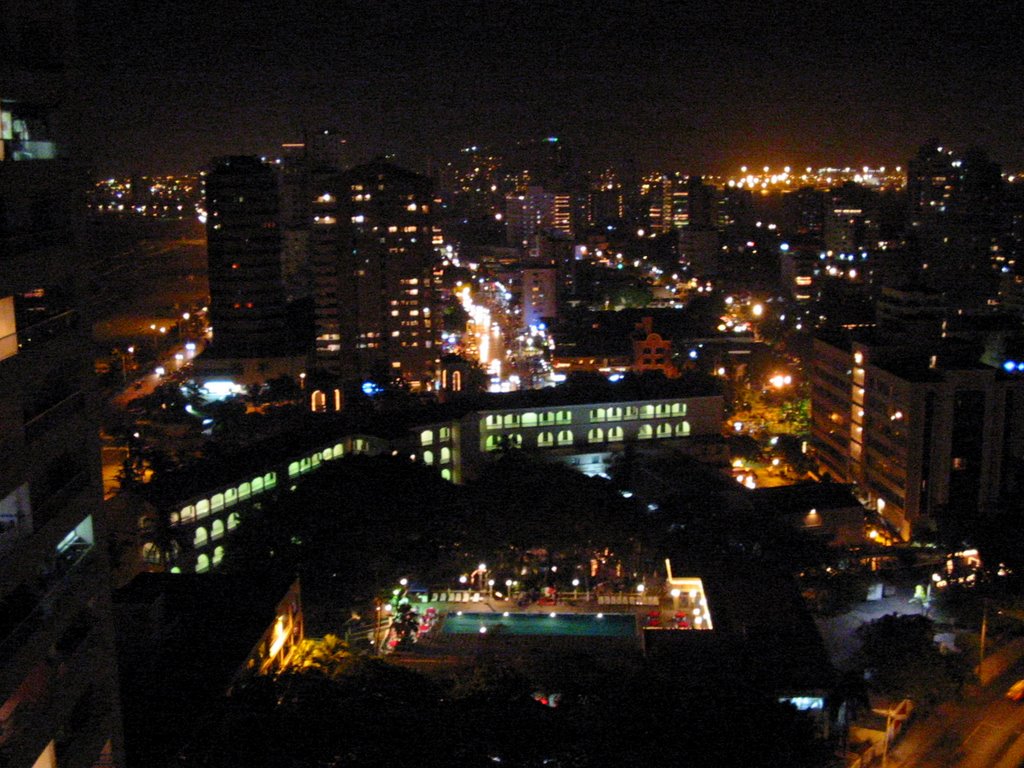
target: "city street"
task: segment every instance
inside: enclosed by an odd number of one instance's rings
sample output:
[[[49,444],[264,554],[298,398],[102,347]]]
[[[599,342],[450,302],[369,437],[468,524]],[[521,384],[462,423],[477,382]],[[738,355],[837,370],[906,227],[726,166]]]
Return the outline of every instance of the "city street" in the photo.
[[[1004,695],[1009,685],[1024,676],[1024,664],[1019,663],[986,687],[968,686],[962,702],[945,704],[926,717],[912,720],[903,738],[890,749],[888,763],[894,768],[1014,768],[1024,763],[1024,703],[1007,700]]]
[[[206,342],[201,328],[206,322],[205,316],[190,314],[191,327],[174,337],[171,329],[182,320],[184,312],[204,305],[207,300],[206,249],[201,230],[194,222],[159,222],[154,225],[154,232],[163,232],[164,236],[154,236],[139,243],[137,248],[117,255],[115,267],[117,278],[111,290],[114,298],[98,307],[99,316],[93,327],[94,340],[107,347],[125,350],[120,365],[139,366],[125,374],[123,386],[108,399],[108,406],[116,410],[124,410],[132,400],[151,394],[165,379],[201,353]],[[110,499],[118,489],[117,479],[128,449],[108,442],[102,446],[102,473],[105,498]],[[136,358],[152,358],[153,352],[158,356],[144,363]],[[155,373],[160,366],[165,370],[165,377]]]

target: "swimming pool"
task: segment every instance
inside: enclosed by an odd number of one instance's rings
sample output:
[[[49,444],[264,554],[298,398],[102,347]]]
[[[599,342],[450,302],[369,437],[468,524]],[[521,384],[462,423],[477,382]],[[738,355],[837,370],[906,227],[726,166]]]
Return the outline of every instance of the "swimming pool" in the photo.
[[[442,631],[446,634],[485,634],[489,632],[500,632],[508,635],[618,637],[633,637],[636,631],[636,618],[630,614],[586,614],[570,613],[551,615],[544,613],[465,613],[461,615],[449,613],[445,619]]]

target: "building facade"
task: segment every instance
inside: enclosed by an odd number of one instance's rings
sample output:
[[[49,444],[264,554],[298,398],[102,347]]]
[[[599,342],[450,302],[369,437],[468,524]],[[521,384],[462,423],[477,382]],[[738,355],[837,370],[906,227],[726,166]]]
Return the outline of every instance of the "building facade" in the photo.
[[[627,446],[646,452],[673,450],[723,467],[729,460],[720,434],[724,401],[717,395],[629,398],[617,401],[574,402],[566,398],[548,398],[543,407],[514,394],[487,397],[485,406],[450,406],[450,417],[440,421],[415,423],[405,435],[388,439],[366,434],[345,434],[312,446],[300,454],[276,461],[254,462],[247,475],[182,499],[165,501],[169,523],[181,532],[181,546],[172,563],[172,571],[203,573],[216,570],[223,560],[233,532],[244,523],[246,510],[344,456],[392,454],[404,455],[435,468],[443,479],[460,484],[477,476],[485,464],[509,449],[525,450],[552,461],[562,462],[588,475],[604,475]],[[146,544],[142,558],[155,566],[163,556],[153,544]]]
[[[1006,259],[1001,243],[1004,224],[1001,217],[1004,186],[999,165],[991,161],[984,152],[976,149],[960,153],[931,141],[922,147],[908,163],[907,173],[908,233],[920,248],[920,267],[932,288],[946,293],[951,303],[958,307],[983,306],[997,295],[1000,271]]]
[[[62,109],[74,74],[66,52],[71,45],[72,3],[6,3],[0,33],[0,218],[0,660],[0,764],[39,767],[121,765],[121,731],[102,504],[98,428],[91,397],[90,322],[81,284],[88,264],[76,191],[86,189],[86,177],[68,154],[71,138],[62,128],[73,121]]]
[[[837,480],[856,484],[866,499],[904,540],[911,536],[916,526],[930,527],[941,514],[970,518],[992,510],[1013,481],[1007,465],[1021,456],[1021,440],[1024,430],[1021,408],[1024,382],[991,367],[944,359],[942,355],[857,341],[845,343],[815,339],[812,375],[812,445],[819,464]]]
[[[269,357],[283,354],[289,346],[281,255],[281,240],[278,225],[278,190],[274,170],[255,157],[237,156],[215,159],[212,171],[206,177],[206,202],[210,297],[210,318],[214,333],[212,347],[220,357]]]
[[[522,324],[524,328],[538,328],[545,324],[551,324],[558,316],[558,268],[552,267],[529,267],[521,270],[521,290]]]
[[[340,174],[323,177],[315,193],[310,241],[313,268],[317,366],[350,381],[371,376],[400,377],[418,389],[433,377],[438,352],[433,311],[433,203],[431,184],[427,178],[382,161],[374,161]]]
[[[573,467],[588,475],[604,475],[628,444],[642,450],[674,448],[695,457],[713,462],[725,460],[720,437],[723,408],[722,397],[709,396],[562,404],[543,407],[527,405],[512,407],[474,410],[453,420],[415,427],[413,454],[426,465],[438,467],[443,478],[459,483],[474,478],[486,462],[505,450],[526,450]]]

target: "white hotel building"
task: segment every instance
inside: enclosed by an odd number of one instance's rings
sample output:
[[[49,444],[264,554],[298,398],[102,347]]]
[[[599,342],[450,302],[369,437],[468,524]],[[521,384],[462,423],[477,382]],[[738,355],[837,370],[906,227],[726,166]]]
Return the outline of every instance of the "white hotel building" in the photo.
[[[250,467],[245,476],[174,502],[168,512],[171,525],[182,529],[184,547],[175,559],[174,570],[204,572],[216,568],[223,559],[232,531],[244,522],[246,508],[300,482],[305,476],[346,455],[397,453],[436,468],[443,479],[458,483],[473,479],[484,465],[507,448],[528,451],[572,466],[591,476],[607,472],[614,458],[629,445],[644,453],[670,450],[713,463],[727,464],[727,454],[721,434],[723,403],[721,395],[703,394],[688,396],[685,390],[671,383],[646,393],[637,385],[600,387],[601,400],[580,402],[595,391],[580,392],[561,388],[485,396],[470,403],[452,403],[442,408],[443,418],[415,423],[403,436],[387,438],[356,430],[326,440],[296,455]],[[156,563],[159,555],[147,544],[143,554],[147,562]],[[652,393],[671,396],[641,398]]]
[[[589,476],[606,473],[613,459],[629,444],[640,450],[674,448],[694,457],[712,461],[724,460],[724,445],[720,438],[723,409],[722,397],[715,395],[642,400],[552,404],[545,407],[513,399],[509,407],[474,410],[454,419],[421,426],[414,431],[414,454],[423,463],[437,467],[444,478],[459,483],[473,478],[483,463],[507,448],[533,451],[575,467]]]

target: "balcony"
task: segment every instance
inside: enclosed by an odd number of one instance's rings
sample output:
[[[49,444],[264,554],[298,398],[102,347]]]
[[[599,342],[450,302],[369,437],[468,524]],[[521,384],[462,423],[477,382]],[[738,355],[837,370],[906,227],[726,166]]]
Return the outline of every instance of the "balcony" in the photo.
[[[35,413],[26,413],[24,421],[24,432],[26,442],[31,443],[52,428],[65,425],[68,420],[83,412],[85,407],[85,399],[82,392],[77,391],[43,407]]]
[[[88,700],[99,673],[97,669],[97,653],[102,652],[102,638],[91,626],[76,647],[39,662],[28,674],[20,687],[7,702],[0,717],[0,765],[6,756],[11,765],[20,764],[19,758],[32,760],[40,745],[53,736],[56,716],[60,713],[71,713],[82,699]],[[18,754],[27,749],[29,754]]]
[[[53,620],[53,616],[60,616],[64,608],[80,604],[81,600],[68,601],[69,594],[75,599],[74,588],[89,582],[96,582],[100,577],[100,559],[93,553],[94,545],[71,547],[56,557],[48,572],[38,578],[39,587],[34,590],[23,589],[17,606],[13,605],[9,595],[2,608],[3,629],[7,634],[0,637],[0,658],[11,661],[33,635],[47,627]]]
[[[37,141],[31,140],[11,140],[3,142],[4,146],[3,159],[14,161],[53,160],[58,158],[57,144],[52,141],[41,140]]]
[[[19,322],[18,333],[18,345],[20,350],[26,350],[34,346],[48,342],[78,328],[80,317],[77,310],[68,310],[61,313],[37,322],[23,325]]]

